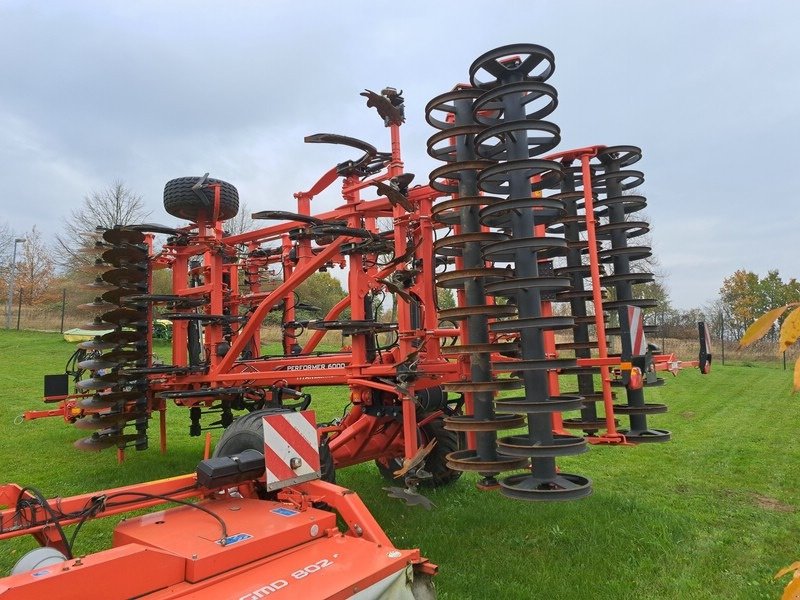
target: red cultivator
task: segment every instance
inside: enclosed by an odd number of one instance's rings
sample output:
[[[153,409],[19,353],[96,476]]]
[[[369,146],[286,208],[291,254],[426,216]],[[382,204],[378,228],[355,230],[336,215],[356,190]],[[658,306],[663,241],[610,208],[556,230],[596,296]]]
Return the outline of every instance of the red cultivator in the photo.
[[[332,518],[313,507],[322,502],[340,512],[349,525],[348,535],[374,544],[396,562],[370,572],[372,584],[409,561],[422,574],[433,571],[417,554],[394,550],[354,496],[327,483],[306,481],[310,472],[332,482],[335,469],[375,459],[384,475],[404,482],[389,494],[430,508],[430,502],[416,492],[418,483],[445,484],[466,471],[479,472],[481,488],[500,487],[506,496],[530,500],[579,498],[592,492],[588,478],[557,471],[556,457],[584,452],[588,442],[625,443],[668,441],[670,432],[649,427],[648,416],[666,411],[665,405],[644,402],[644,388],[664,383],[657,372],[681,368],[676,358],[648,347],[642,310],[655,305],[634,295],[634,287],[654,279],[634,264],[650,255],[649,246],[634,242],[650,228],[633,217],[647,202],[634,192],[645,176],[629,167],[642,157],[636,146],[595,146],[550,154],[560,141],[560,128],[544,119],[557,105],[556,90],[545,82],[553,70],[553,54],[538,45],[522,44],[496,49],[477,59],[470,69],[470,82],[431,100],[426,109],[427,121],[438,130],[428,141],[428,154],[446,164],[431,172],[429,185],[412,185],[415,176],[403,170],[399,130],[405,119],[402,95],[392,88],[363,94],[382,117],[390,133],[390,152],[381,152],[366,142],[334,134],[313,135],[306,142],[337,144],[360,154],[328,170],[309,190],[295,194],[296,211],[265,210],[252,215],[266,227],[228,236],[224,223],[238,212],[238,192],[231,184],[206,177],[185,177],[168,182],[163,196],[166,212],[189,223],[178,230],[156,225],[126,225],[103,231],[95,246],[102,275],[91,284],[101,295],[86,307],[101,313],[89,327],[107,332],[81,345],[69,373],[46,378],[46,401],[59,403],[57,409],[27,413],[28,418],[58,415],[93,434],[75,444],[85,450],[147,448],[149,418],[160,415],[161,450],[166,450],[165,415],[169,403],[190,409],[190,435],[201,435],[203,414],[214,412],[224,431],[212,459],[201,464],[197,476],[103,493],[104,505],[95,507],[99,495],[62,500],[56,512],[42,498],[6,485],[5,528],[34,504],[43,509],[14,531],[34,533],[44,542],[59,544],[44,524],[77,522],[121,505],[107,500],[131,493],[148,499],[127,508],[149,504],[154,497],[207,496],[203,509],[217,516],[242,509],[234,527],[179,548],[170,541],[201,518],[190,509],[172,509],[164,528],[136,533],[136,525],[117,528],[117,549],[91,557],[93,572],[109,578],[120,565],[165,560],[187,574],[185,580],[165,578],[159,589],[126,588],[126,596],[180,597],[205,586],[199,598],[239,593],[242,598],[299,597],[300,584],[283,575],[300,540],[294,530],[272,537],[250,532],[281,521],[281,509],[304,512],[328,538],[325,553],[303,554],[297,580],[327,568],[338,537]],[[297,414],[311,405],[315,386],[346,386],[351,410],[328,424],[299,421],[293,428],[270,424],[271,418]],[[318,271],[345,268],[347,296],[318,319],[303,318],[315,299],[298,297],[297,287]],[[156,364],[151,350],[155,315],[173,321],[172,363]],[[281,313],[282,354],[262,355],[261,325],[273,310]],[[313,211],[314,198],[335,184],[341,186],[342,206],[322,214]],[[173,274],[169,295],[152,294],[152,272],[166,267]],[[347,577],[318,597],[346,597],[362,588]],[[349,346],[334,352],[317,350],[330,331],[349,337]],[[376,307],[389,295],[396,309],[396,321],[378,320]],[[456,307],[440,309],[437,305],[437,287],[455,291]],[[708,373],[711,349],[701,323],[701,370]],[[230,537],[249,550],[235,557],[225,548]],[[214,563],[218,558],[230,569],[231,589]],[[270,517],[246,499],[257,497],[269,503]],[[168,236],[163,248],[154,251],[152,233]],[[611,354],[607,338],[619,336],[621,353]],[[318,459],[296,450],[310,439]],[[625,391],[626,402],[614,405],[613,386]],[[208,553],[193,553],[191,544],[211,543]],[[244,481],[244,492],[215,492]],[[619,427],[617,415],[629,416],[629,427]],[[498,480],[495,476],[510,469],[522,472]],[[76,393],[69,393],[69,375],[74,375]]]
[[[114,330],[84,344],[75,369],[77,394],[68,394],[66,376],[49,376],[46,400],[61,402],[57,410],[28,413],[28,418],[60,414],[80,428],[97,430],[75,444],[84,450],[146,448],[148,418],[155,412],[161,416],[161,449],[166,449],[164,418],[170,401],[191,410],[190,435],[200,435],[205,412],[219,413],[218,426],[229,427],[236,411],[273,411],[308,407],[315,386],[347,385],[351,409],[341,419],[318,428],[324,459],[337,468],[376,459],[387,475],[398,469],[411,488],[421,478],[443,484],[467,469],[487,473],[483,485],[495,486],[494,473],[582,449],[585,439],[568,434],[565,428],[584,430],[590,442],[665,441],[669,433],[648,428],[645,417],[666,407],[643,403],[642,386],[661,383],[654,372],[677,367],[675,356],[652,354],[642,342],[645,330],[640,311],[654,303],[633,298],[632,285],[653,281],[651,274],[632,272],[628,263],[649,255],[649,248],[626,243],[647,230],[647,224],[625,218],[646,204],[643,197],[624,193],[644,180],[640,172],[626,168],[640,157],[637,147],[589,147],[536,158],[512,159],[511,131],[535,131],[522,153],[532,157],[558,143],[558,127],[538,119],[555,107],[555,90],[533,78],[526,83],[478,82],[482,71],[508,77],[551,59],[547,50],[524,44],[490,53],[473,64],[474,87],[462,87],[430,101],[427,120],[441,131],[429,140],[429,154],[449,164],[431,173],[431,185],[412,186],[414,176],[403,171],[399,132],[404,119],[403,97],[394,89],[364,93],[390,131],[391,151],[384,154],[366,142],[334,134],[309,135],[307,142],[343,145],[362,154],[330,169],[307,191],[296,193],[296,212],[265,210],[251,216],[274,223],[243,234],[227,235],[223,224],[238,212],[238,192],[231,184],[206,177],[184,177],[167,182],[164,194],[165,211],[191,223],[179,229],[144,224],[99,231],[97,268],[105,271],[93,283],[103,294],[85,307],[102,311],[90,327]],[[298,310],[309,307],[296,291],[313,273],[345,267],[349,294],[320,319],[299,319]],[[544,442],[552,451],[530,453],[519,435],[498,452],[494,432],[524,425],[524,414],[534,415],[555,434]],[[173,321],[172,364],[152,363],[153,309]],[[282,313],[282,356],[262,356],[261,327],[271,310]],[[314,215],[314,198],[340,181],[343,205],[331,211]],[[173,289],[170,295],[151,294],[152,270],[170,268]],[[350,345],[339,352],[319,352],[316,348],[328,331],[350,337]],[[377,321],[375,307],[388,294],[396,305],[396,322]],[[436,285],[456,291],[457,308],[438,310]],[[606,332],[622,337],[622,355],[608,355]],[[612,384],[626,387],[629,403],[613,406]],[[562,393],[558,377],[577,376],[578,390]],[[631,428],[619,432],[614,414],[630,414]],[[526,389],[521,399],[496,397],[502,389]],[[569,302],[571,316],[554,316],[554,303]],[[608,331],[605,321],[609,310],[618,313],[620,326]],[[161,251],[152,251],[152,234],[167,235]],[[556,339],[555,329],[573,329],[572,339]],[[579,418],[561,419],[561,411],[581,409]],[[524,121],[507,121],[513,110],[521,110]],[[601,389],[594,390],[593,374],[600,373]],[[613,273],[606,274],[603,263],[613,263]],[[302,331],[314,332],[300,344]]]

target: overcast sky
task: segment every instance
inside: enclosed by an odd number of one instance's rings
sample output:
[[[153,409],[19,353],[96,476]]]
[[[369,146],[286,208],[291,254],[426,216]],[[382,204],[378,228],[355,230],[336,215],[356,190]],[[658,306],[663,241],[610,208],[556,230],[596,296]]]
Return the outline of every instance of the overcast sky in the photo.
[[[304,135],[326,131],[360,137],[388,151],[387,129],[357,94],[365,88],[377,90],[389,85],[405,90],[407,121],[402,130],[405,165],[421,184],[438,164],[425,154],[425,141],[433,132],[422,116],[427,101],[467,78],[468,66],[483,52],[508,43],[530,42],[546,46],[556,54],[556,70],[549,82],[559,89],[559,108],[548,118],[562,127],[561,149],[597,144],[634,144],[643,148],[644,194],[648,197],[654,249],[661,262],[675,307],[698,307],[715,298],[723,279],[740,267],[763,274],[777,268],[785,279],[800,276],[798,253],[798,141],[800,137],[800,2],[586,1],[332,2],[225,1],[27,2],[0,0],[0,169],[2,188],[0,220],[21,233],[35,225],[51,236],[86,193],[120,179],[144,198],[153,221],[174,224],[161,205],[164,182],[175,177],[207,173],[235,184],[251,210],[294,209],[292,192],[309,188],[322,172],[352,155],[345,148],[303,144]],[[318,198],[314,209],[327,210],[338,203],[335,194]]]

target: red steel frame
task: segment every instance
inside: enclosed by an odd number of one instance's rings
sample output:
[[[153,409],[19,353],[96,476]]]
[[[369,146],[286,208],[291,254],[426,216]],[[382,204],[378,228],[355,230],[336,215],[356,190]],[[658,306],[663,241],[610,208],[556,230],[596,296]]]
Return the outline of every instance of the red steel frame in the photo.
[[[172,268],[173,294],[190,298],[205,297],[208,315],[248,314],[244,324],[233,323],[228,352],[216,351],[224,343],[223,324],[210,322],[203,326],[203,343],[209,367],[203,374],[150,376],[150,411],[159,411],[162,452],[166,449],[165,400],[158,397],[158,392],[209,389],[208,397],[176,400],[181,406],[211,405],[221,388],[242,386],[255,388],[288,387],[299,390],[311,386],[348,384],[352,408],[339,423],[319,429],[326,437],[337,468],[370,460],[415,456],[418,442],[417,429],[421,417],[427,420],[438,415],[418,415],[414,399],[415,390],[469,378],[469,357],[464,355],[447,361],[440,350],[440,338],[465,337],[463,323],[457,330],[439,327],[433,273],[434,259],[433,242],[440,225],[431,218],[431,205],[441,194],[426,184],[409,189],[408,200],[415,208],[411,213],[383,197],[364,199],[361,194],[375,183],[384,182],[403,173],[399,125],[390,125],[391,157],[384,171],[370,178],[344,176],[341,192],[345,204],[333,210],[314,215],[311,208],[314,198],[334,184],[340,177],[335,167],[326,172],[308,191],[296,193],[297,213],[326,221],[346,222],[347,227],[375,231],[378,218],[391,218],[395,230],[384,234],[394,243],[394,256],[410,258],[379,269],[375,256],[349,255],[348,295],[328,312],[323,320],[334,320],[349,306],[352,320],[364,320],[364,296],[385,289],[381,280],[411,264],[421,266],[407,292],[417,298],[423,314],[415,329],[410,304],[397,297],[397,347],[368,363],[366,335],[353,334],[350,349],[339,352],[312,354],[326,331],[316,331],[297,354],[280,357],[260,357],[260,328],[269,311],[282,301],[287,309],[286,320],[294,319],[294,290],[313,273],[332,264],[345,265],[347,260],[340,251],[342,244],[359,239],[345,234],[322,246],[312,246],[310,236],[291,241],[289,232],[305,226],[301,221],[290,221],[231,236],[224,235],[222,222],[217,219],[221,190],[216,183],[212,218],[184,228],[191,242],[187,245],[168,245],[152,260],[153,266]],[[550,160],[580,160],[582,166],[593,295],[599,351],[598,358],[579,359],[578,365],[600,367],[607,431],[592,441],[622,443],[625,439],[616,431],[611,390],[611,368],[621,366],[619,358],[607,356],[606,349],[589,162],[605,146],[595,146],[549,155]],[[46,399],[62,403],[58,410],[28,412],[26,418],[60,415],[71,422],[86,412],[75,407],[80,395]],[[174,320],[172,349],[174,365],[187,366],[187,320]],[[368,415],[364,409],[373,403],[373,393],[381,393],[383,401],[401,407],[402,418]],[[226,263],[223,257],[235,255],[239,246],[251,251],[276,242],[281,249],[273,254]],[[272,291],[262,289],[258,272],[271,266],[280,266],[284,280]],[[401,385],[395,384],[399,366],[403,365],[413,355],[415,379]],[[190,274],[202,275],[203,284],[192,288],[189,284],[190,258],[202,255],[202,265]],[[677,361],[672,354],[654,357],[657,370],[673,369]],[[294,330],[284,329],[284,348],[294,342]],[[239,269],[247,275],[246,292],[240,292]],[[553,394],[558,392],[558,374],[552,371],[550,379]],[[547,340],[547,352],[555,355],[555,342],[552,332]],[[555,413],[553,430],[562,431],[561,416]],[[254,353],[252,359],[239,358],[248,347]],[[471,398],[465,397],[466,412],[471,412]],[[498,362],[514,360],[497,355],[492,358]],[[542,311],[550,312],[549,302]]]

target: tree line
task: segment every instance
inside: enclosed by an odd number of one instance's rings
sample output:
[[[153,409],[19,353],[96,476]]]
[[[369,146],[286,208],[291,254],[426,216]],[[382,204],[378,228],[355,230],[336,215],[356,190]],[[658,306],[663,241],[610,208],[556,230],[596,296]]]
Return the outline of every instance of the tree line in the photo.
[[[69,298],[89,298],[93,294],[81,286],[95,277],[91,266],[96,256],[84,250],[93,244],[91,233],[96,227],[109,228],[117,224],[141,223],[150,216],[140,195],[127,188],[123,182],[117,181],[105,189],[91,192],[65,221],[62,234],[55,236],[54,242],[48,242],[35,226],[28,232],[16,232],[8,223],[0,222],[0,301],[6,298],[12,271],[14,275],[15,302],[21,290],[26,306],[51,304],[60,301],[62,289],[68,290]],[[665,276],[659,273],[658,261],[654,259],[646,266],[656,274],[654,282],[634,287],[636,297],[656,299],[657,306],[646,311],[647,323],[660,327],[660,335],[671,338],[690,338],[696,336],[696,321],[705,320],[718,338],[722,325],[727,339],[737,340],[756,318],[772,309],[800,300],[800,283],[795,277],[784,281],[777,270],[770,270],[763,276],[751,271],[740,269],[722,281],[718,298],[706,306],[683,310],[672,307]],[[339,280],[326,273],[318,273],[298,288],[298,301],[316,306],[320,309],[318,314],[308,314],[305,318],[320,318],[346,294]],[[232,233],[240,233],[254,228],[247,206],[243,202],[239,215],[225,225]],[[157,293],[170,293],[170,279],[167,272],[157,270],[154,274]],[[442,309],[454,305],[454,298],[448,290],[440,290],[438,301]],[[12,257],[16,239],[25,239],[17,244],[16,269],[12,269]],[[766,337],[774,342],[781,320]],[[382,308],[385,313],[392,312],[393,303],[390,299]]]

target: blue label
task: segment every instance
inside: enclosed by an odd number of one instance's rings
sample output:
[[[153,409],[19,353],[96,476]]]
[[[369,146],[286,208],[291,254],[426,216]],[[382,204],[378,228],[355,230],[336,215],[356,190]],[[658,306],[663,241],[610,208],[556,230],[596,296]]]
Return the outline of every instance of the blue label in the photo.
[[[32,573],[33,578],[34,577],[38,577],[46,575],[50,573],[50,571],[48,570],[41,570],[43,571],[39,571]]]
[[[232,545],[239,542],[247,540],[252,538],[252,535],[245,533],[239,533],[227,537],[223,540],[219,540],[217,543],[221,545],[228,546]]]
[[[299,514],[299,511],[292,509],[280,507],[281,508],[276,508],[271,510],[272,513],[282,516],[286,517],[290,517]]]

